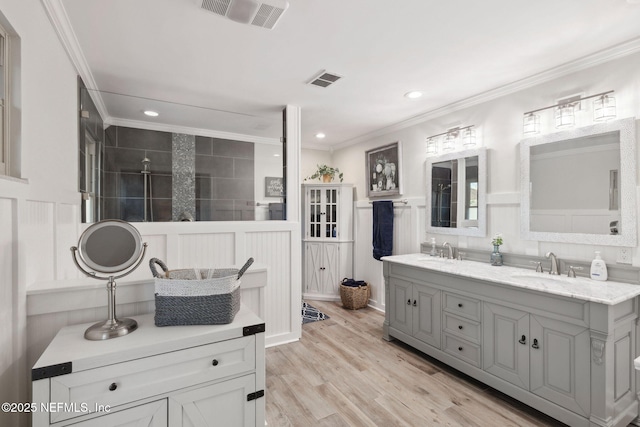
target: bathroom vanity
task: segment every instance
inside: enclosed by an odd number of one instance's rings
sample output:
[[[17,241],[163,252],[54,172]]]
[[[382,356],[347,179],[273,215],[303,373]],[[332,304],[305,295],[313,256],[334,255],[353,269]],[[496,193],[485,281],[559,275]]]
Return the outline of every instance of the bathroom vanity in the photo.
[[[213,325],[155,327],[153,314],[137,316],[138,329],[124,336],[104,341],[89,341],[82,338],[87,325],[75,325],[62,328],[32,369],[33,395],[32,425],[36,427],[53,425],[94,426],[136,425],[155,426],[209,426],[214,419],[220,425],[252,427],[265,425],[264,399],[265,383],[265,323],[243,305],[231,324]]]
[[[447,364],[571,426],[627,426],[638,414],[638,397],[636,393],[636,376],[633,362],[636,356],[636,328],[640,285],[551,275],[509,266],[494,267],[487,263],[439,258],[420,253],[382,258],[387,302],[383,334],[385,340],[398,339]]]

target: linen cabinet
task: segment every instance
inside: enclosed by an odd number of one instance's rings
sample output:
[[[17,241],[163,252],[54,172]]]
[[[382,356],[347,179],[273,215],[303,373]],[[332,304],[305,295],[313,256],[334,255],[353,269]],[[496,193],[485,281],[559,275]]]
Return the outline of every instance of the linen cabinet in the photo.
[[[155,427],[210,426],[264,427],[265,359],[265,322],[243,305],[232,323],[224,325],[208,325],[156,327],[152,314],[135,317],[139,326],[137,330],[125,336],[103,341],[86,341],[82,335],[88,325],[75,325],[62,328],[32,369],[33,402],[36,408],[32,415],[33,426],[81,426],[85,427],[142,425]]]
[[[313,184],[302,184],[302,217],[303,293],[304,298],[327,300],[339,300],[339,284],[344,277],[352,277],[353,267],[353,185],[342,183],[315,183]]]

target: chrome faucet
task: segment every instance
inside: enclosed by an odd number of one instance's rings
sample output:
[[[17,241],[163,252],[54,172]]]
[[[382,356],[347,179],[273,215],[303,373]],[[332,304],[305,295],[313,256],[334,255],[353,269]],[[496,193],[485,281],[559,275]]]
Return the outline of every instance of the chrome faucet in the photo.
[[[448,253],[447,258],[449,259],[453,259],[454,257],[454,250],[450,243],[446,242],[442,244],[443,249],[447,248],[448,249]]]
[[[550,271],[549,269],[549,274],[554,275],[559,275],[558,261],[556,255],[552,252],[547,252],[545,256],[546,258],[550,258],[551,262]]]

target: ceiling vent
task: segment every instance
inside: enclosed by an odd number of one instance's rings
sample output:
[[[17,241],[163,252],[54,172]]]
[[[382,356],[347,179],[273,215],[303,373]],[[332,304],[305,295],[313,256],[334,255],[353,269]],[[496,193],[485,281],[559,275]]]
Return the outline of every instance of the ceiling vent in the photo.
[[[327,87],[334,83],[342,77],[333,73],[326,72],[325,70],[311,80],[309,83],[310,84],[322,87]]]
[[[201,8],[208,11],[240,23],[247,24],[269,29],[273,29],[289,5],[287,1],[281,0],[196,0]]]

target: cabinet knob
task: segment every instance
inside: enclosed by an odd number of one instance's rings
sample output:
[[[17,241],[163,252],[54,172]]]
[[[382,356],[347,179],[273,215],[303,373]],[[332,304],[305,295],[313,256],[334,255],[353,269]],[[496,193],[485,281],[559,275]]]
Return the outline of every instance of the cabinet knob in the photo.
[[[462,324],[461,326],[460,324],[458,327],[459,330],[462,330],[463,328]]]
[[[417,300],[414,300],[413,302],[413,306],[416,307],[417,305]]]
[[[411,300],[409,299],[408,298],[407,305],[411,305]]]
[[[459,351],[463,351],[463,347],[461,346],[459,347],[458,348]]]
[[[523,334],[521,338],[518,342],[521,344],[525,345],[526,343],[526,336],[524,335]]]
[[[539,349],[538,340],[536,339],[533,340],[532,348],[537,349]]]
[[[109,390],[111,391],[115,391],[117,388],[117,384],[114,382],[109,385]]]
[[[458,303],[458,307],[461,308],[463,307],[463,304],[462,303]]]
[[[213,359],[212,361],[212,365],[215,366],[216,366],[220,363],[219,362],[217,359]]]

